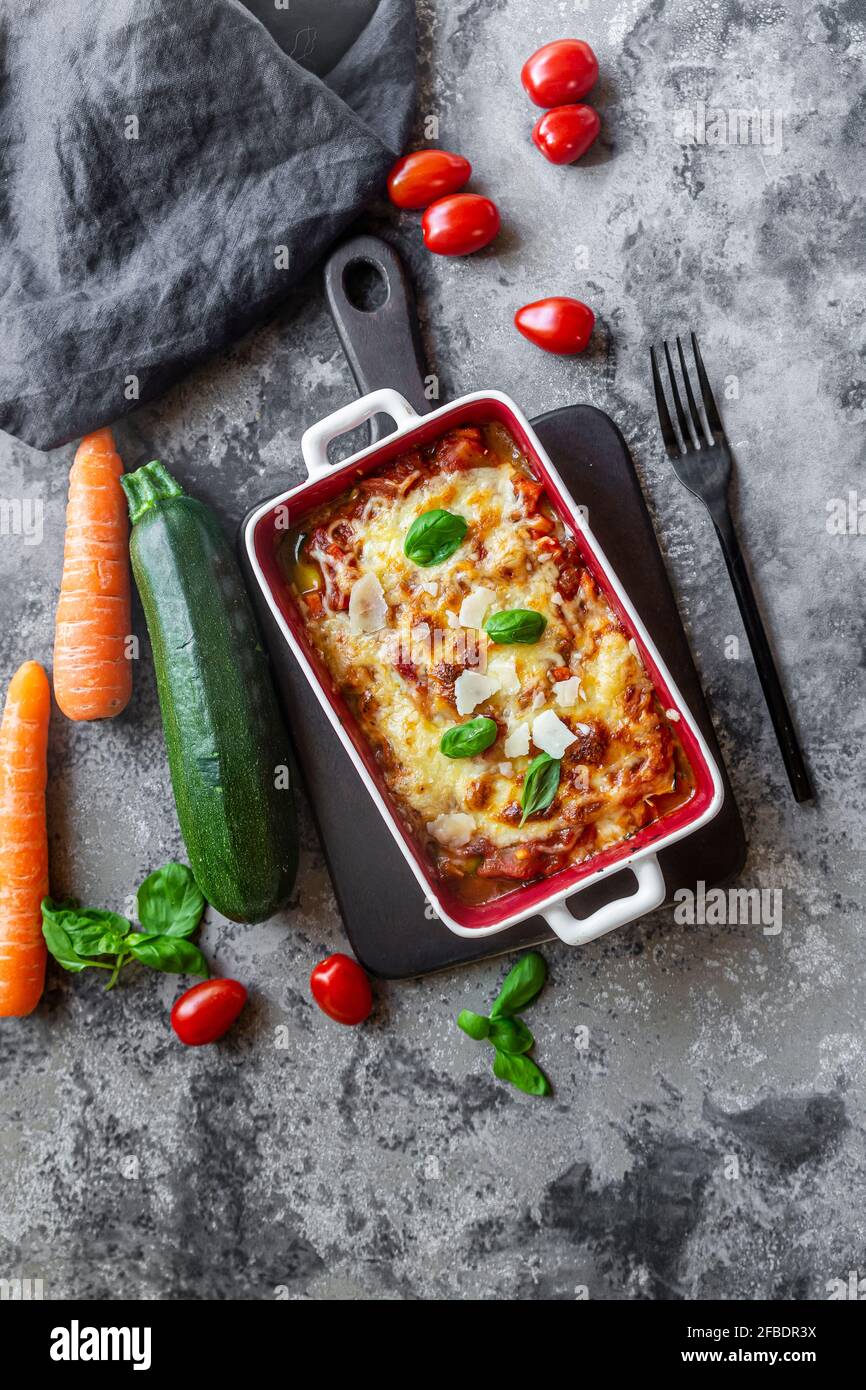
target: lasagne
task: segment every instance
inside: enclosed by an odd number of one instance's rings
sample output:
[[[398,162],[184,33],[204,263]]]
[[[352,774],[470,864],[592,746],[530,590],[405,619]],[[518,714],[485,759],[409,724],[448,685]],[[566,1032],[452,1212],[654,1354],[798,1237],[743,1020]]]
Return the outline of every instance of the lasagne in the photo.
[[[306,516],[302,530],[289,534],[280,557],[311,646],[358,720],[399,814],[415,840],[425,846],[435,871],[464,901],[478,903],[536,878],[547,877],[631,836],[693,794],[693,780],[676,733],[630,639],[582,558],[580,545],[555,513],[512,436],[501,424],[453,429],[427,448],[411,450]]]

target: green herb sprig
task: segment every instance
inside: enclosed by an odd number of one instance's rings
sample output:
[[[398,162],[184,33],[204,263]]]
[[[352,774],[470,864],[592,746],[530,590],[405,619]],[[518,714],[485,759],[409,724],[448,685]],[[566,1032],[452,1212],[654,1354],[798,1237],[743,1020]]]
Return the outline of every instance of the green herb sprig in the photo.
[[[543,987],[546,977],[546,966],[541,956],[530,951],[520,959],[508,973],[488,1017],[465,1009],[458,1015],[457,1024],[467,1035],[477,1041],[488,1041],[494,1048],[493,1072],[496,1077],[509,1082],[518,1089],[530,1095],[545,1096],[551,1093],[551,1085],[548,1078],[527,1054],[534,1044],[533,1035],[523,1021],[515,1016],[517,1011],[532,1003]]]
[[[519,825],[522,827],[528,817],[547,809],[553,802],[559,786],[561,774],[561,760],[553,758],[548,753],[541,753],[531,762],[525,774],[521,798],[522,815]]]
[[[491,615],[484,624],[484,629],[492,641],[497,645],[514,644],[533,644],[538,641],[548,623],[546,617],[535,610],[527,609],[514,609],[497,612]]]
[[[433,509],[418,516],[408,530],[404,543],[404,554],[420,567],[431,567],[441,563],[452,555],[462,543],[468,529],[468,523],[463,517],[443,509]]]
[[[130,920],[110,911],[81,907],[75,898],[57,902],[47,897],[42,903],[43,934],[48,950],[65,970],[78,973],[90,967],[109,971],[106,990],[113,989],[122,968],[134,960],[160,971],[209,977],[209,968],[201,950],[188,939],[198,928],[206,903],[190,869],[182,864],[172,862],[150,874],[137,890],[137,909],[141,930],[135,931]]]
[[[484,751],[494,743],[498,735],[498,727],[495,721],[486,717],[477,717],[460,725],[454,726],[445,732],[440,741],[440,750],[446,756],[453,759],[469,757]]]

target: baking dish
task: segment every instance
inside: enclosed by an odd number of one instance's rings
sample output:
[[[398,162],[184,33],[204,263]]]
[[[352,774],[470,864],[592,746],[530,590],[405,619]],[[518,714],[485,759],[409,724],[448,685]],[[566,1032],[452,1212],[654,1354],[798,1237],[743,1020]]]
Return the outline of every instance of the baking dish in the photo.
[[[250,516],[243,535],[250,566],[276,622],[325,713],[437,916],[451,931],[460,936],[493,935],[529,917],[540,914],[559,938],[568,944],[582,945],[660,906],[666,891],[657,852],[708,823],[722,806],[723,786],[718,767],[652,640],[526,417],[509,397],[496,391],[472,393],[421,417],[399,393],[384,388],[352,402],[308,429],[301,442],[308,480],[263,504]],[[277,546],[290,527],[295,528],[308,511],[336,497],[355,481],[390,462],[409,447],[428,444],[450,428],[494,423],[505,425],[524,452],[551,505],[578,540],[586,564],[632,639],[665,708],[678,716],[677,735],[693,772],[695,789],[691,799],[623,841],[555,874],[475,906],[458,901],[438,879],[395,808],[368,746],[346,702],[313,652],[277,561]],[[636,891],[612,900],[584,919],[574,918],[565,904],[568,898],[624,868],[636,879]],[[393,434],[334,466],[327,461],[329,443],[380,413],[391,416],[397,427]]]

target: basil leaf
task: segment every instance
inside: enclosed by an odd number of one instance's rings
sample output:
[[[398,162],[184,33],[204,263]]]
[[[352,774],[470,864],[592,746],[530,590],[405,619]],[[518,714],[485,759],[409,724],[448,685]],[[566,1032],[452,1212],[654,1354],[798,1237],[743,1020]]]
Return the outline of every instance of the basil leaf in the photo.
[[[74,948],[78,955],[89,958],[104,955],[118,955],[123,948],[127,933],[113,930],[97,923],[89,927],[85,927],[69,933]]]
[[[92,963],[77,954],[67,933],[55,922],[51,918],[43,920],[42,930],[48,951],[59,964],[66,970],[77,973],[87,968]]]
[[[518,1018],[497,1018],[490,1021],[488,1039],[497,1051],[512,1054],[523,1054],[533,1046],[534,1038],[528,1027]]]
[[[210,973],[206,960],[199,948],[185,938],[168,936],[164,934],[156,935],[133,934],[127,940],[125,947],[135,959],[154,969],[165,972],[198,975],[208,978]]]
[[[528,644],[537,642],[547,625],[547,620],[542,613],[530,609],[516,609],[493,613],[484,624],[484,629],[492,641],[497,644],[509,644],[513,643]]]
[[[522,816],[519,824],[522,827],[528,817],[546,809],[551,805],[559,786],[561,770],[561,760],[552,758],[548,753],[541,753],[532,761],[525,774],[521,798]]]
[[[43,915],[46,911],[53,916],[60,912],[80,909],[80,901],[73,897],[68,897],[61,900],[55,900],[50,897],[42,899],[41,908]]]
[[[464,1010],[458,1015],[457,1022],[458,1026],[473,1039],[479,1041],[484,1040],[490,1032],[490,1020],[484,1016],[480,1015],[468,1010]]]
[[[189,936],[197,929],[205,906],[205,900],[190,869],[186,865],[170,862],[147,877],[138,889],[137,898],[138,916],[145,933],[181,937]]]
[[[520,804],[523,808],[523,814],[520,818],[521,827],[529,819],[541,810],[546,810],[559,790],[559,777],[562,770],[562,758],[550,758],[549,753],[539,753],[538,758],[534,758],[525,771],[520,799]]]
[[[404,552],[410,560],[422,567],[428,567],[441,563],[452,555],[463,541],[468,528],[466,520],[462,517],[442,509],[433,509],[418,516],[410,527],[404,542]]]
[[[43,933],[52,954],[68,969],[81,960],[107,954],[118,954],[131,927],[129,920],[109,911],[80,908],[75,899],[67,899],[60,904],[47,897],[42,903]],[[64,964],[67,959],[74,964]],[[55,947],[62,953],[57,954]],[[76,968],[85,968],[79,964]]]
[[[509,1082],[518,1089],[530,1095],[545,1096],[552,1092],[549,1080],[536,1064],[525,1055],[515,1055],[497,1050],[494,1059],[493,1070],[497,1078]]]
[[[56,913],[56,920],[70,935],[78,955],[91,956],[103,954],[116,954],[121,948],[124,940],[131,930],[131,922],[126,918],[105,909],[77,909]]]
[[[97,969],[97,963],[83,957],[75,950],[70,935],[61,925],[52,911],[51,899],[44,899],[42,906],[43,921],[42,930],[48,951],[57,962],[68,971],[77,973],[92,966]]]
[[[532,1002],[540,992],[546,980],[547,970],[543,959],[537,952],[528,952],[515,964],[506,977],[491,1010],[490,1021],[514,1014]]]
[[[131,924],[128,919],[108,910],[81,908],[77,900],[67,899],[57,902],[47,897],[42,904],[43,918],[47,915],[61,924],[64,930],[73,935],[92,932],[98,928],[124,937],[131,929]]]
[[[486,717],[477,717],[467,722],[453,727],[446,731],[440,742],[440,751],[450,758],[464,758],[482,752],[495,742],[498,734],[498,727],[495,721]]]

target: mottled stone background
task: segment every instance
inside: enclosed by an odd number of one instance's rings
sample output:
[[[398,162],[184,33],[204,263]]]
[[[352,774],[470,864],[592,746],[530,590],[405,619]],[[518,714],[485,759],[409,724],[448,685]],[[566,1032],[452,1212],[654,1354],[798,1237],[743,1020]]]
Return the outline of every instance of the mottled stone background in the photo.
[[[47,1296],[187,1298],[381,1298],[683,1298],[827,1298],[833,1280],[866,1275],[864,1172],[863,537],[827,533],[828,501],[862,488],[866,329],[863,273],[866,4],[832,4],[420,0],[420,116],[440,117],[440,143],[472,158],[476,188],[499,199],[505,230],[492,250],[461,262],[427,257],[415,218],[375,209],[371,218],[411,261],[443,397],[490,385],[512,393],[532,414],[575,400],[607,409],[626,433],[642,476],[746,823],[751,852],[742,884],[783,891],[784,928],[774,936],[753,925],[682,926],[666,910],[586,950],[547,949],[552,981],[530,1017],[556,1097],[539,1103],[494,1082],[485,1051],[454,1028],[457,1009],[491,1000],[503,962],[379,990],[375,1019],[357,1032],[332,1025],[311,1004],[306,981],[313,962],[344,942],[314,833],[305,817],[298,907],[252,930],[209,917],[204,942],[217,969],[248,982],[253,996],[242,1023],[219,1048],[184,1051],[167,1028],[176,979],[141,973],[105,998],[98,979],[51,972],[43,1005],[30,1020],[0,1024],[0,1274],[43,1277]],[[233,526],[251,502],[297,478],[300,432],[353,392],[315,274],[274,321],[117,430],[128,467],[159,454]],[[146,641],[128,713],[107,727],[52,725],[51,808],[54,889],[119,909],[148,870],[181,853]],[[715,539],[703,510],[677,485],[661,451],[648,385],[647,348],[653,337],[696,326],[716,383],[733,374],[725,414],[738,459],[740,527],[820,794],[813,808],[792,802]],[[45,499],[44,543],[8,535],[0,547],[3,682],[23,657],[50,660],[70,448],[43,456],[3,439],[0,496]],[[554,169],[527,142],[534,113],[518,87],[520,60],[540,43],[567,33],[589,38],[601,58],[602,143],[577,169]],[[545,293],[584,296],[600,316],[595,347],[577,362],[543,357],[509,327],[514,307]],[[686,147],[676,136],[677,112],[697,103],[782,113],[783,149]],[[726,656],[726,639],[740,636],[740,660]]]

